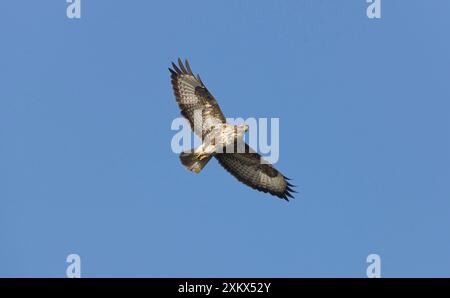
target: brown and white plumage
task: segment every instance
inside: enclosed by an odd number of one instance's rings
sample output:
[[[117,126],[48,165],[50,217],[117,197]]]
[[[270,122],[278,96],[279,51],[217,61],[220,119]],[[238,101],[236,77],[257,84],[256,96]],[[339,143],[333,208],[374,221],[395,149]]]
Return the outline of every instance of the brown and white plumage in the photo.
[[[187,60],[186,59],[185,67],[179,58],[179,68],[176,64],[172,63],[173,69],[169,68],[171,75],[171,80],[175,97],[181,110],[181,114],[188,120],[195,133],[201,138],[215,125],[226,123],[226,120],[217,102],[203,83],[199,75],[195,76],[193,73]],[[195,111],[201,111],[201,117],[196,117]]]
[[[259,191],[265,192],[287,200],[293,197],[291,193],[296,191],[292,190],[293,185],[288,182],[288,178],[284,176],[270,164],[261,163],[261,156],[257,153],[247,144],[245,144],[245,153],[228,153],[216,154],[215,157],[218,161],[228,172],[234,176],[241,182]]]
[[[241,182],[259,191],[265,192],[286,200],[292,199],[293,185],[288,182],[288,179],[270,164],[260,162],[263,158],[246,144],[244,153],[215,153],[208,156],[204,159],[198,159],[191,153],[182,153],[180,156],[181,162],[192,171],[199,173],[213,155],[224,168]],[[178,59],[178,66],[172,62],[172,68],[169,68],[174,93],[177,102],[181,110],[181,114],[188,120],[193,130],[198,136],[202,138],[217,126],[226,124],[226,120],[216,100],[208,90],[198,75],[194,75],[187,60],[184,65],[180,59]],[[194,117],[197,115],[195,111],[200,111],[202,117]]]

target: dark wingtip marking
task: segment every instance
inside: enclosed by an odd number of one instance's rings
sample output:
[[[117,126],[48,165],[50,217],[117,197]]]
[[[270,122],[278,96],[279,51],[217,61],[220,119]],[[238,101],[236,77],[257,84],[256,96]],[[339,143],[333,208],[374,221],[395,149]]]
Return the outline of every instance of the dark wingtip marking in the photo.
[[[168,69],[172,75],[176,75],[177,74],[172,68],[168,68]]]
[[[182,61],[181,58],[178,58],[178,63],[183,73],[184,74],[188,74],[188,73],[185,67],[184,66]]]
[[[290,186],[288,186],[286,187],[287,191],[296,193],[295,189],[294,191]]]
[[[280,198],[285,200],[285,201],[289,202],[289,198],[295,199],[294,198],[288,191],[284,191],[286,192],[276,194],[272,194]]]
[[[181,70],[180,70],[176,64],[172,62],[172,66],[173,68],[177,73],[178,74],[182,74]]]
[[[191,68],[187,59],[185,60],[185,64],[187,68],[189,74],[193,76],[194,76],[193,72]]]
[[[297,187],[297,186],[290,183],[286,181],[287,186],[292,187]]]

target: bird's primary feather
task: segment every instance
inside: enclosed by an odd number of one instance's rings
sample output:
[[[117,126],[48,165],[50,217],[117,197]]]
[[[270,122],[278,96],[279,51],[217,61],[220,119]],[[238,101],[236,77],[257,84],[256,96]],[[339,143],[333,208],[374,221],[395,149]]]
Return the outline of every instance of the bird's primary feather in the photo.
[[[201,138],[215,125],[226,123],[226,120],[216,100],[211,94],[203,83],[200,78],[195,76],[192,71],[187,60],[186,61],[186,68],[179,58],[179,68],[176,64],[172,63],[173,69],[169,68],[171,75],[171,80],[175,97],[181,110],[181,114],[188,120],[194,132]]]

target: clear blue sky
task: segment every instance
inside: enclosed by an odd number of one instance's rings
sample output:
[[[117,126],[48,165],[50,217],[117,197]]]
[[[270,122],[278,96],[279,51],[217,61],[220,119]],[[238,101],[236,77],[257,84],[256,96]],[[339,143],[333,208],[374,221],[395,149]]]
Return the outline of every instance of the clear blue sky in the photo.
[[[450,276],[450,34],[450,1],[382,1],[382,20],[368,20],[365,1],[158,1],[130,1],[82,0],[82,19],[68,20],[65,1],[6,1],[0,3],[0,85],[0,276],[65,277],[67,254],[79,253],[84,277],[227,277],[365,277],[367,254],[381,255],[383,277]],[[213,160],[199,176],[185,170],[170,147],[172,120],[180,114],[173,97],[167,67],[178,56],[189,58],[194,72],[198,71],[229,117],[280,117],[280,169],[298,185],[297,199],[288,203],[243,186]]]

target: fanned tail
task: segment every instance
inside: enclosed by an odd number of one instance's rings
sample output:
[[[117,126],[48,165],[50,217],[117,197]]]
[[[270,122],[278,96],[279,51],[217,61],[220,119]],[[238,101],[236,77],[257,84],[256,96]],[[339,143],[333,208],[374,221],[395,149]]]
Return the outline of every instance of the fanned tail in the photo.
[[[205,157],[201,160],[193,153],[195,152],[182,152],[179,157],[181,162],[187,169],[196,173],[198,173],[202,170],[212,157],[212,155],[207,156]]]

